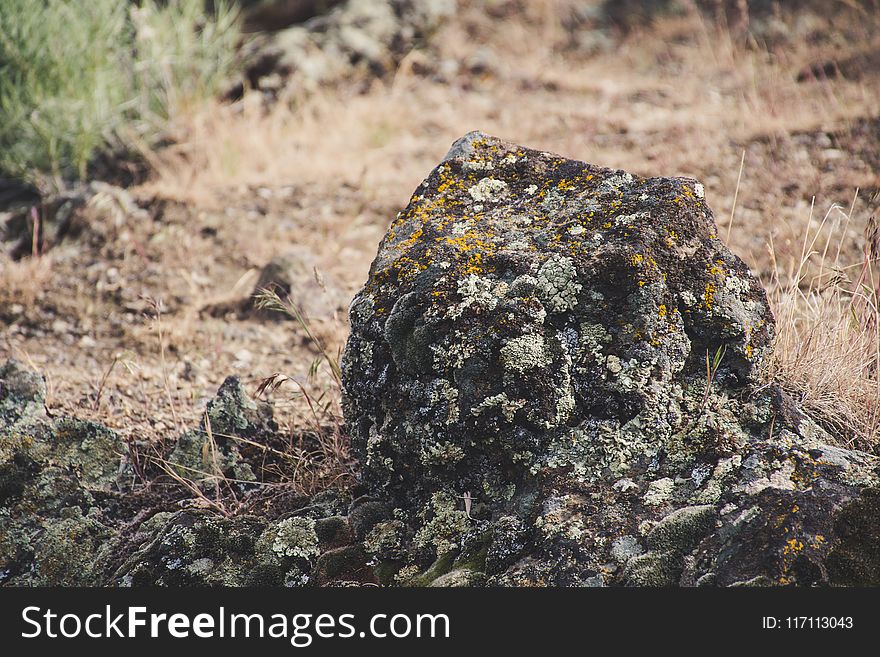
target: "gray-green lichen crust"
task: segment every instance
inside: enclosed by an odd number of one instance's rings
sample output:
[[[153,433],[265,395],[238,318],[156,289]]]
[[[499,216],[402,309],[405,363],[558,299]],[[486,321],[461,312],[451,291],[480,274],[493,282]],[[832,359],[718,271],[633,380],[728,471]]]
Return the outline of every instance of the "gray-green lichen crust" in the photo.
[[[516,146],[479,132],[458,140],[391,225],[350,312],[352,330],[343,358],[346,422],[368,486],[394,507],[397,543],[389,549],[391,524],[375,535],[377,561],[397,569],[396,583],[425,583],[425,572],[439,578],[468,564],[495,583],[594,584],[598,583],[667,584],[680,582],[697,546],[734,512],[740,496],[750,501],[763,490],[811,493],[811,484],[795,480],[811,439],[815,450],[830,449],[813,423],[779,419],[779,391],[755,386],[772,343],[774,323],[763,289],[741,261],[721,243],[701,183],[683,178],[643,178]],[[875,460],[847,452],[846,467],[821,472],[838,483],[841,503],[863,487],[876,484]],[[613,544],[626,535],[640,553],[620,564],[610,556]],[[652,527],[680,509],[699,510],[669,519],[646,545]],[[691,577],[725,578],[717,566],[709,565]],[[792,577],[780,568],[770,576],[776,582]]]

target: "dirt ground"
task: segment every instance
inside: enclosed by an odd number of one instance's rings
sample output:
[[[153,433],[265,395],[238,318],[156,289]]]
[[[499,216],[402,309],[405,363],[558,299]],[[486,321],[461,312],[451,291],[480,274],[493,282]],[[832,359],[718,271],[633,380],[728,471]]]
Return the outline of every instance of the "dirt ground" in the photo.
[[[338,413],[338,390],[316,344],[298,322],[249,317],[221,305],[247,296],[266,262],[291,251],[305,263],[292,300],[314,307],[308,325],[329,354],[340,354],[347,332],[346,303],[365,280],[380,239],[413,190],[458,136],[477,128],[515,142],[640,175],[684,175],[702,180],[721,234],[768,287],[777,305],[782,291],[858,282],[880,182],[880,16],[855,10],[795,21],[774,38],[758,41],[697,13],[664,18],[618,37],[597,51],[574,43],[565,3],[492,3],[497,11],[487,13],[482,3],[463,3],[461,12],[422,49],[409,53],[391,78],[340,85],[267,108],[259,97],[200,110],[179,125],[175,146],[154,155],[155,175],[129,191],[136,210],[105,191],[80,212],[82,230],[45,254],[16,261],[0,255],[0,360],[15,356],[46,374],[51,412],[98,419],[128,438],[150,439],[196,424],[207,400],[227,375],[238,375],[255,395],[261,380],[277,372],[293,378],[331,414]],[[289,382],[273,394],[282,424],[292,432],[314,417],[297,386]],[[849,375],[844,373],[815,394],[833,396]],[[790,313],[791,330],[806,320],[800,311]]]

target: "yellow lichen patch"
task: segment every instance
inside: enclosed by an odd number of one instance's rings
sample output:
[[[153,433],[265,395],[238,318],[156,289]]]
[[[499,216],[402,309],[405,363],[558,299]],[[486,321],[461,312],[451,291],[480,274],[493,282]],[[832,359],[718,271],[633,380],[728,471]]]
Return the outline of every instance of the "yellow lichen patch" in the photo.
[[[474,253],[468,260],[468,261],[463,268],[463,272],[467,274],[477,274],[484,273],[485,270],[483,264],[483,257],[482,253]]]
[[[423,233],[422,228],[417,228],[402,244],[403,247],[409,247],[413,245],[422,237]]]
[[[436,238],[436,241],[455,247],[461,256],[461,272],[465,274],[482,274],[488,270],[484,260],[495,253],[496,249],[495,244],[491,241],[492,235],[488,233],[481,234],[472,230],[458,236],[444,236]]]
[[[711,310],[713,306],[714,302],[714,297],[716,292],[716,288],[715,284],[711,282],[707,282],[705,288],[703,298],[704,305],[706,309]]]
[[[819,476],[815,462],[804,462],[791,474],[791,480],[806,488],[810,486]]]
[[[468,231],[461,235],[457,236],[444,236],[436,238],[436,241],[445,243],[455,247],[461,252],[467,252],[475,249],[494,250],[494,244],[486,239],[475,231]]]
[[[442,194],[448,190],[463,190],[465,185],[464,181],[457,177],[448,175],[449,167],[445,166],[439,169],[440,182],[437,188],[437,193]],[[442,203],[442,199],[437,199],[441,201]]]
[[[662,318],[666,316],[667,314],[667,308],[665,304],[661,304],[658,309],[658,315]]]
[[[395,261],[393,266],[397,273],[400,280],[408,281],[413,279],[421,272],[426,270],[428,266],[426,263],[416,261],[408,257],[404,256]]]
[[[803,551],[804,547],[804,543],[800,540],[796,538],[792,538],[785,542],[783,549],[783,555],[795,555]]]

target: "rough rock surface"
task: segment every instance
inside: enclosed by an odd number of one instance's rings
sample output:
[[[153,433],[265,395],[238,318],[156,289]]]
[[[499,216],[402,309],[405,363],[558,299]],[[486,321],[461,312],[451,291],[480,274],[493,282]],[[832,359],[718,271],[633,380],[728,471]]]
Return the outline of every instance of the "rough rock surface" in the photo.
[[[345,517],[346,501],[333,491],[319,495],[279,518],[271,520],[261,516],[249,514],[224,517],[208,510],[193,509],[155,514],[129,534],[121,534],[111,543],[114,553],[128,556],[104,576],[103,584],[130,586],[154,585],[165,586],[281,586],[293,587],[376,581],[362,548],[353,543],[352,534]]]
[[[418,188],[383,240],[366,284],[350,306],[352,332],[343,357],[346,420],[367,486],[388,507],[363,539],[383,581],[409,584],[608,585],[714,585],[878,582],[878,461],[865,453],[842,450],[774,385],[760,385],[760,366],[772,347],[773,319],[760,285],[720,240],[700,182],[681,178],[642,178],[523,148],[477,132],[455,143],[445,159]]]

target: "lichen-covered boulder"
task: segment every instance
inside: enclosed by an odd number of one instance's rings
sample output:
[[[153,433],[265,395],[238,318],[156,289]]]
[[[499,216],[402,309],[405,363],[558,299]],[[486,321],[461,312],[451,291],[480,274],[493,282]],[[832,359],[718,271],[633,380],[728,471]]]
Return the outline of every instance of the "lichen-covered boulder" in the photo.
[[[654,457],[674,442],[691,414],[683,403],[686,386],[706,382],[706,358],[722,357],[714,379],[727,390],[740,389],[751,380],[772,336],[773,321],[762,288],[719,239],[700,184],[686,179],[645,179],[522,148],[474,132],[456,143],[443,163],[422,183],[383,241],[366,285],[351,305],[352,332],[344,358],[347,421],[369,477],[402,500],[427,502],[439,487],[452,484],[458,497],[470,492],[477,503],[506,500],[517,481],[541,470],[575,467],[587,478],[627,469],[633,461]]]
[[[343,358],[345,417],[367,486],[392,506],[391,518],[376,523],[364,541],[389,581],[403,583],[608,584],[740,583],[762,577],[777,582],[830,581],[824,559],[835,536],[833,511],[859,500],[864,488],[877,484],[876,461],[867,455],[829,447],[830,438],[792,406],[777,387],[758,387],[762,362],[771,350],[774,323],[763,289],[741,261],[721,243],[701,183],[685,178],[643,178],[516,146],[481,133],[470,133],[454,144],[446,158],[417,189],[384,238],[366,284],[350,305],[351,333]],[[793,574],[792,563],[800,558],[818,564],[808,575]],[[737,565],[729,559],[733,546],[749,556]]]

